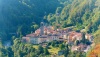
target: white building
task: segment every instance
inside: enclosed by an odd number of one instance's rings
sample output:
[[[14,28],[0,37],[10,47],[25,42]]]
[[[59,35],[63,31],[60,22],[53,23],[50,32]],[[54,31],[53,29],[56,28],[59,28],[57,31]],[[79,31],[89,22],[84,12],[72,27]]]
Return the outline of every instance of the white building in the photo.
[[[30,37],[30,38],[29,42],[33,44],[39,44],[38,39],[40,38],[36,37]]]

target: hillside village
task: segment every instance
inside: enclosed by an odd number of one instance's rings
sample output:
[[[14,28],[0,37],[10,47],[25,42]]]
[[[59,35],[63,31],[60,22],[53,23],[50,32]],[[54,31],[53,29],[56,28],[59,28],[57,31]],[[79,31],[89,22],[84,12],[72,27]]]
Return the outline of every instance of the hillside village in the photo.
[[[60,29],[59,28],[55,30],[52,26],[45,26],[45,25],[42,21],[40,25],[41,27],[34,32],[36,33],[32,33],[27,35],[23,37],[22,36],[22,41],[27,43],[36,44],[46,43],[47,41],[47,43],[55,40],[58,41],[63,41],[67,43],[65,44],[71,45],[71,51],[80,51],[87,52],[91,47],[94,43],[93,41],[94,39],[93,35],[85,33],[87,34],[84,35],[82,32],[77,32],[72,30],[72,28],[68,28]],[[85,36],[85,39],[89,42],[85,42],[87,43],[85,44],[81,42],[80,42],[84,36]]]

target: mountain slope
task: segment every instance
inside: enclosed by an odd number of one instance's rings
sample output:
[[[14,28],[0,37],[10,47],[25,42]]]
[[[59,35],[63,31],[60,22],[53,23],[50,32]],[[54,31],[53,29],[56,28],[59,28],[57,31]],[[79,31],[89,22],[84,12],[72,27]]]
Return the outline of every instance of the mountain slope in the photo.
[[[20,34],[25,35],[28,33],[30,33],[34,31],[35,29],[36,28],[32,27],[34,25],[38,25],[39,27],[39,23],[42,21],[43,21],[47,22],[48,21],[43,19],[44,15],[47,15],[49,13],[54,13],[54,12],[58,6],[60,6],[59,2],[57,1],[59,0],[49,0],[51,1],[43,0],[7,0],[3,1],[5,0],[0,0],[0,13],[1,11],[0,15],[0,19],[1,17],[0,22],[0,38],[5,39],[3,40],[7,39],[11,39],[12,34],[13,35],[16,35],[16,33]],[[57,5],[52,5],[55,4]]]
[[[56,14],[50,14],[47,16],[48,20],[51,24],[55,24],[56,27],[58,25],[56,24],[61,24],[61,27],[75,26],[78,28],[75,28],[79,30],[82,29],[86,29],[87,32],[92,33],[93,33],[99,29],[98,27],[100,24],[100,17],[99,19],[100,15],[100,8],[98,7],[100,7],[99,3],[100,1],[98,0],[67,0],[67,2],[66,0],[64,4],[63,2],[63,7],[58,7],[55,13]]]

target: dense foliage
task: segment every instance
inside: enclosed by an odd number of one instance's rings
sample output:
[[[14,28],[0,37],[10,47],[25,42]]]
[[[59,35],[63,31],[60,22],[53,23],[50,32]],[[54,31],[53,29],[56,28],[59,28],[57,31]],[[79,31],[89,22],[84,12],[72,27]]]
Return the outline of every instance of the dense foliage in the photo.
[[[61,0],[61,5],[62,3],[63,7],[57,7],[56,12],[55,10],[55,14],[49,14],[47,17],[47,18],[50,23],[51,24],[55,26],[58,26],[60,24],[59,28],[60,27],[65,27],[63,28],[71,26],[75,26],[76,28],[73,29],[75,30],[79,30],[84,29],[87,31],[85,32],[92,33],[93,33],[99,29],[98,26],[99,28],[100,22],[99,23],[100,19],[99,16],[100,18],[100,6],[99,2],[100,2],[99,0],[66,0],[68,1]]]
[[[14,43],[12,47],[4,47],[0,42],[0,57],[42,57],[50,55],[49,54],[48,49],[46,48],[41,47],[43,46],[38,46],[38,49],[33,48],[33,45],[29,44],[22,43],[20,39],[16,39],[15,38]]]
[[[60,5],[58,1],[59,0],[49,0],[51,1],[45,0],[9,0],[3,1],[5,0],[0,0],[0,39],[1,37],[3,41],[4,40],[11,39],[11,36],[14,35],[19,36],[20,34],[25,36],[27,34],[32,32],[38,28],[41,21],[45,21],[43,22],[47,23],[47,21],[48,20],[44,19],[44,16],[49,14],[50,13],[54,13],[57,7],[60,6]],[[57,5],[52,5],[55,4]]]
[[[58,45],[58,44],[59,43],[59,44],[59,47],[55,46],[49,45],[47,45],[48,47],[49,48],[45,47],[40,46],[42,45],[37,45],[38,48],[34,48],[33,46],[35,45],[29,44],[28,44],[21,42],[21,40],[17,38],[17,39],[14,40],[14,42],[13,46],[9,47],[4,47],[0,42],[0,57],[49,57],[53,56],[53,55],[57,57],[62,57],[63,56],[64,57],[81,57],[79,56],[83,57],[87,57],[84,55],[87,55],[83,52],[75,51],[76,52],[71,52],[70,46],[69,45],[64,43],[65,42],[59,42],[58,43],[57,42],[58,41],[49,42],[52,43],[54,42],[56,46],[57,45]],[[51,46],[54,48],[58,48],[61,49],[57,52],[59,53],[59,51],[63,51],[64,53],[63,52],[62,56],[60,54],[60,56],[54,53],[55,54],[50,53],[49,49],[51,49]],[[56,51],[55,49],[54,51]]]

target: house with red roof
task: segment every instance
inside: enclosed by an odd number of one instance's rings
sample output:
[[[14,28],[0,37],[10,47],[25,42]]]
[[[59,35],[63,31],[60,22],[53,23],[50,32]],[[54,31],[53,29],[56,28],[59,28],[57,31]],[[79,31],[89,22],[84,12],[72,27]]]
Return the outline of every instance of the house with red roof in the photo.
[[[69,44],[73,44],[76,40],[79,40],[79,42],[82,38],[82,33],[74,32],[76,31],[72,31],[68,33],[68,42]]]

